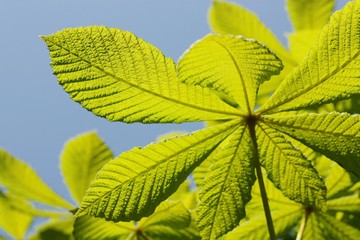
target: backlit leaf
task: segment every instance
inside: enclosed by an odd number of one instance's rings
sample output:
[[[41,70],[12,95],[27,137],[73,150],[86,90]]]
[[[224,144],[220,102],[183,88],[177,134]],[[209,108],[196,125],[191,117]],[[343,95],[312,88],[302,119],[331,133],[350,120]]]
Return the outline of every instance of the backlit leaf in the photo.
[[[105,144],[101,138],[94,132],[91,132],[77,136],[66,143],[61,156],[61,168],[65,182],[75,200],[80,203],[90,185],[90,182],[94,179],[96,174],[109,160],[113,159],[113,153]]]
[[[287,0],[287,9],[289,13],[291,21],[296,32],[301,30],[308,29],[320,29],[325,26],[328,22],[331,15],[334,9],[335,4],[336,0]]]
[[[4,150],[0,149],[0,183],[4,186],[10,191],[18,195],[28,199],[33,200],[53,206],[62,207],[72,209],[72,205],[70,204],[46,185],[33,169],[28,165],[12,156]]]
[[[177,79],[174,61],[164,56],[159,49],[130,33],[117,29],[93,26],[94,27],[67,29],[43,38],[46,43],[50,52],[53,70],[64,90],[70,94],[71,98],[96,115],[107,118],[112,121],[160,123],[209,120],[216,119],[227,119],[238,115],[239,111],[229,106],[223,102],[214,94],[210,90],[195,86],[190,87],[182,83]]]
[[[327,201],[328,210],[342,211],[347,212],[360,212],[360,199],[358,195],[359,194],[357,194],[350,196],[346,196],[335,199],[334,199]]]
[[[128,152],[124,153],[104,166],[91,184],[90,188],[87,193],[76,216],[89,215],[97,217],[103,217],[109,220],[116,221],[121,221],[138,220],[142,217],[150,215],[159,203],[171,195],[187,177],[195,167],[199,165],[234,129],[239,122],[235,120],[226,123],[198,131],[192,134],[177,138],[173,138],[163,142],[151,144],[143,148],[135,148]]]
[[[217,239],[223,235],[230,231],[238,225],[241,219],[245,217],[245,206],[251,198],[251,188],[255,180],[255,174],[253,164],[253,158],[249,133],[245,127],[239,127],[229,138],[229,144],[216,156],[216,160],[206,176],[200,192],[200,204],[196,207],[197,217],[197,224],[203,239]]]
[[[259,151],[261,163],[265,168],[269,178],[277,188],[281,189],[284,195],[293,200],[304,204],[305,205],[320,206],[325,204],[326,188],[324,183],[316,171],[312,166],[309,160],[304,157],[301,152],[297,149],[279,133],[275,130],[261,123],[260,122],[256,130],[260,149]]]
[[[341,10],[336,12],[331,18],[329,24],[324,27],[314,48],[310,51],[306,61],[303,62],[289,74],[269,100],[259,109],[259,113],[270,112],[275,112],[298,109],[314,106],[336,100],[345,99],[360,93],[360,71],[359,67],[360,63],[360,1],[351,1]]]
[[[282,64],[280,60],[264,46],[253,40],[248,40],[241,37],[225,36],[214,35],[210,34],[193,45],[179,61],[178,65],[179,79],[186,83],[197,85],[214,89],[225,94],[238,103],[244,112],[251,113],[255,106],[255,100],[259,85],[266,81],[273,75],[279,74],[282,68]]]
[[[317,151],[323,154],[343,167],[348,171],[353,172],[355,175],[360,176],[360,115],[352,115],[344,113],[339,113],[334,112],[330,113],[323,113],[319,114],[313,113],[303,114],[291,116],[276,117],[268,116],[263,116],[263,120],[270,126],[275,129],[285,133]]]
[[[74,221],[71,215],[63,219],[59,219],[51,220],[46,223],[37,229],[35,234],[34,234],[28,239],[31,240],[71,240],[72,238],[73,225]]]
[[[352,187],[353,183],[348,172],[347,172],[337,164],[333,162],[332,166],[331,164],[331,169],[325,181],[327,188],[327,198],[330,199],[337,195],[339,192],[343,191],[347,188]],[[329,168],[329,165],[326,166]]]

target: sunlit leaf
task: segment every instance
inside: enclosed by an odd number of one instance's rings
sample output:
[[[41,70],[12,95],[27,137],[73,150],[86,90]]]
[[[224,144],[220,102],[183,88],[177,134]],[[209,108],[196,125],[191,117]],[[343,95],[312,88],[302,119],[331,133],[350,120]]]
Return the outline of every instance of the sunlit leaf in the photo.
[[[324,27],[314,48],[310,51],[306,61],[303,62],[289,74],[269,100],[259,109],[259,113],[270,112],[277,112],[281,111],[299,109],[321,104],[336,100],[345,99],[360,93],[360,70],[358,67],[360,64],[360,1],[350,1],[342,10],[335,13],[331,18],[329,24]]]
[[[33,200],[53,206],[62,207],[70,209],[74,208],[69,203],[47,186],[32,168],[25,163],[19,160],[12,156],[4,150],[0,149],[0,184],[6,187],[9,191],[13,192],[22,197]]]
[[[216,160],[205,178],[205,181],[200,193],[200,204],[196,207],[197,217],[197,224],[203,239],[216,239],[230,231],[238,225],[240,220],[245,217],[245,205],[251,198],[251,188],[255,180],[255,174],[253,164],[253,158],[249,134],[246,128],[242,127],[236,130],[229,138],[229,145],[220,153],[216,156]]]
[[[263,118],[266,124],[281,132],[285,133],[317,151],[323,154],[343,167],[348,171],[353,172],[355,175],[360,176],[360,115],[353,115],[342,113],[331,112],[333,113],[324,113],[318,114],[312,113],[290,116],[278,117],[264,116]]]
[[[86,191],[90,187],[90,182],[94,179],[96,174],[109,160],[113,159],[113,153],[105,144],[101,138],[94,132],[90,132],[78,136],[70,140],[66,143],[61,156],[61,168],[65,182],[75,200],[80,203]]]
[[[334,199],[327,201],[327,205],[329,210],[343,211],[352,212],[360,212],[360,199],[358,195],[357,194],[350,196],[346,196],[335,199]]]
[[[103,217],[110,220],[119,221],[139,220],[141,217],[148,216],[153,212],[157,205],[171,195],[187,177],[195,167],[199,165],[234,129],[239,122],[234,120],[230,122],[196,132],[192,134],[158,143],[154,143],[143,148],[135,148],[128,152],[124,153],[104,166],[92,183],[85,197],[76,216],[89,215],[97,217]]]
[[[66,29],[50,36],[42,37],[49,49],[54,72],[65,91],[69,93],[72,99],[78,102],[85,108],[97,115],[115,121],[152,123],[157,122],[172,122],[196,121],[216,119],[227,119],[231,116],[237,116],[239,111],[227,105],[209,90],[196,86],[191,87],[182,83],[177,79],[174,61],[164,56],[160,50],[129,32],[111,28],[93,26],[85,28]]]
[[[61,219],[51,220],[46,223],[37,229],[35,234],[34,234],[28,239],[31,240],[71,240],[72,238],[73,225],[74,221],[70,214],[67,218]]]

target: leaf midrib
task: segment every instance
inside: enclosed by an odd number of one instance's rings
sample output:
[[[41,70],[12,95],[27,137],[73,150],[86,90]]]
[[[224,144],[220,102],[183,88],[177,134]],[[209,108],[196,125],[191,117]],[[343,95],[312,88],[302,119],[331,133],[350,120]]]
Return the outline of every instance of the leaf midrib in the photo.
[[[94,65],[88,60],[87,60],[79,55],[53,41],[49,40],[49,38],[45,39],[50,42],[54,45],[64,50],[88,64],[104,74],[108,76],[113,78],[119,82],[122,82],[130,86],[140,90],[147,93],[174,103],[182,105],[195,109],[207,112],[221,114],[229,116],[245,116],[239,112],[230,112],[212,109],[206,108],[180,101],[176,99],[165,96],[160,94],[141,87],[140,86],[127,81],[125,79],[117,77],[117,76],[109,72],[98,66]],[[184,83],[179,82],[180,85]],[[225,101],[224,104],[228,105]],[[116,82],[112,84],[110,85],[116,84]],[[223,102],[221,99],[219,101]],[[190,87],[185,84],[187,87]]]

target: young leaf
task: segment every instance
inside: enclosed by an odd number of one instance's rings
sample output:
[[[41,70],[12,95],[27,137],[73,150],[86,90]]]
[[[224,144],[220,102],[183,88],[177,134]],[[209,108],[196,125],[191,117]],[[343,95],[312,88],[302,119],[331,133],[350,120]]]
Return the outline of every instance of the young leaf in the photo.
[[[348,171],[352,172],[359,177],[360,173],[360,116],[333,112],[331,113],[322,113],[320,114],[310,113],[291,116],[276,117],[266,116],[262,116],[267,125],[281,132],[285,133],[317,151],[323,154],[343,167]]]
[[[357,194],[350,196],[346,196],[335,199],[334,199],[327,201],[328,210],[342,211],[346,212],[360,212],[360,199],[358,195],[359,194]]]
[[[204,119],[226,119],[240,115],[239,111],[227,105],[208,89],[194,86],[190,87],[177,80],[174,62],[170,58],[166,58],[157,48],[132,34],[118,29],[94,26],[85,28],[66,29],[50,36],[42,37],[49,49],[54,72],[65,91],[69,93],[72,99],[78,102],[85,108],[97,115],[113,121],[155,123],[178,123],[186,121],[200,121]]]
[[[12,204],[22,204],[26,207],[31,207],[29,203],[21,199],[17,198],[8,198],[5,194],[0,191],[0,229],[2,229],[8,233],[12,236],[17,239],[23,239],[33,220],[33,216],[25,212],[20,211],[12,207]],[[12,203],[15,202],[17,203]]]
[[[181,81],[190,84],[198,85],[216,90],[225,94],[236,101],[240,105],[241,109],[249,114],[253,111],[259,85],[266,81],[273,75],[279,74],[283,66],[280,60],[271,52],[267,48],[255,41],[246,39],[239,37],[214,35],[210,34],[193,45],[180,60],[178,64],[179,77]]]
[[[337,164],[333,162],[331,166],[330,172],[325,180],[325,182],[327,189],[327,196],[328,200],[333,198],[346,189],[352,186],[354,184],[353,183],[348,172],[347,172]],[[327,167],[329,168],[328,164]]]
[[[91,215],[97,217],[103,217],[109,220],[116,221],[121,221],[138,220],[142,217],[150,215],[159,203],[171,195],[187,177],[195,167],[199,165],[229,134],[234,131],[235,126],[239,124],[239,121],[234,120],[227,123],[199,131],[191,135],[170,139],[166,141],[158,143],[154,143],[144,148],[135,148],[128,152],[124,153],[104,166],[91,184],[90,188],[84,198],[76,217],[84,215]]]
[[[12,156],[4,150],[0,149],[0,184],[4,185],[8,190],[16,194],[25,198],[33,200],[50,205],[50,206],[63,207],[69,209],[73,208],[71,204],[70,204],[45,184],[32,168],[25,163],[19,160]]]
[[[335,4],[336,0],[287,0],[287,9],[289,13],[291,21],[296,32],[303,30],[312,29],[320,29],[327,24],[332,13],[334,9]]]
[[[259,113],[270,112],[276,112],[299,109],[321,104],[336,100],[345,99],[360,92],[360,81],[357,80],[360,76],[359,62],[360,48],[360,1],[351,1],[340,11],[334,13],[330,20],[329,24],[324,27],[315,46],[309,53],[308,57],[296,68],[289,74],[269,100],[258,110]]]
[[[55,240],[71,240],[72,238],[72,234],[74,221],[71,216],[65,217],[67,218],[61,219],[51,220],[46,223],[36,230],[36,233],[29,237],[29,240],[50,240],[48,239]]]
[[[258,137],[257,135],[260,151],[261,163],[266,169],[268,178],[273,182],[275,186],[281,190],[285,196],[297,202],[303,203],[304,205],[321,206],[325,204],[326,192],[326,188],[324,183],[316,171],[312,166],[309,160],[305,158],[303,154],[288,141],[284,137],[282,134],[260,122],[257,128]]]
[[[240,127],[229,136],[229,145],[220,153],[216,156],[216,160],[205,178],[204,183],[200,192],[200,204],[196,207],[197,217],[197,224],[203,239],[217,239],[237,226],[241,218],[245,217],[245,206],[251,198],[251,187],[255,181],[255,177],[250,137],[245,127]]]
[[[72,139],[67,142],[61,155],[61,168],[65,182],[75,200],[80,203],[90,185],[90,182],[94,179],[97,172],[109,161],[113,158],[113,153],[105,144],[101,138],[94,132],[83,134]]]

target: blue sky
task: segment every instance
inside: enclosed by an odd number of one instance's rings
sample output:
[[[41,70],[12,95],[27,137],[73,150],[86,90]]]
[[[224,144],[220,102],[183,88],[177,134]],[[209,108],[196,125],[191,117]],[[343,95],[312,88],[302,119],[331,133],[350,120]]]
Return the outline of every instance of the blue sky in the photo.
[[[95,116],[70,99],[58,84],[49,65],[48,49],[38,36],[51,34],[64,28],[94,25],[102,25],[119,28],[130,31],[161,49],[165,55],[177,60],[184,51],[195,41],[210,32],[207,22],[207,13],[211,0],[181,0],[176,1],[162,0],[106,0],[102,1],[94,0],[64,0],[60,1],[44,0],[0,0],[0,24],[1,28],[0,47],[0,79],[1,83],[0,94],[0,146],[15,156],[29,163],[45,181],[64,197],[70,199],[63,183],[58,167],[60,153],[66,140],[84,132],[95,129],[117,155],[136,146],[143,146],[155,140],[158,135],[174,130],[192,131],[203,127],[202,123],[175,125],[151,125],[112,123]],[[283,0],[270,1],[266,0],[234,0],[255,12],[280,39],[285,43],[284,33],[291,31]],[[337,5],[342,6],[347,1],[343,0]]]

